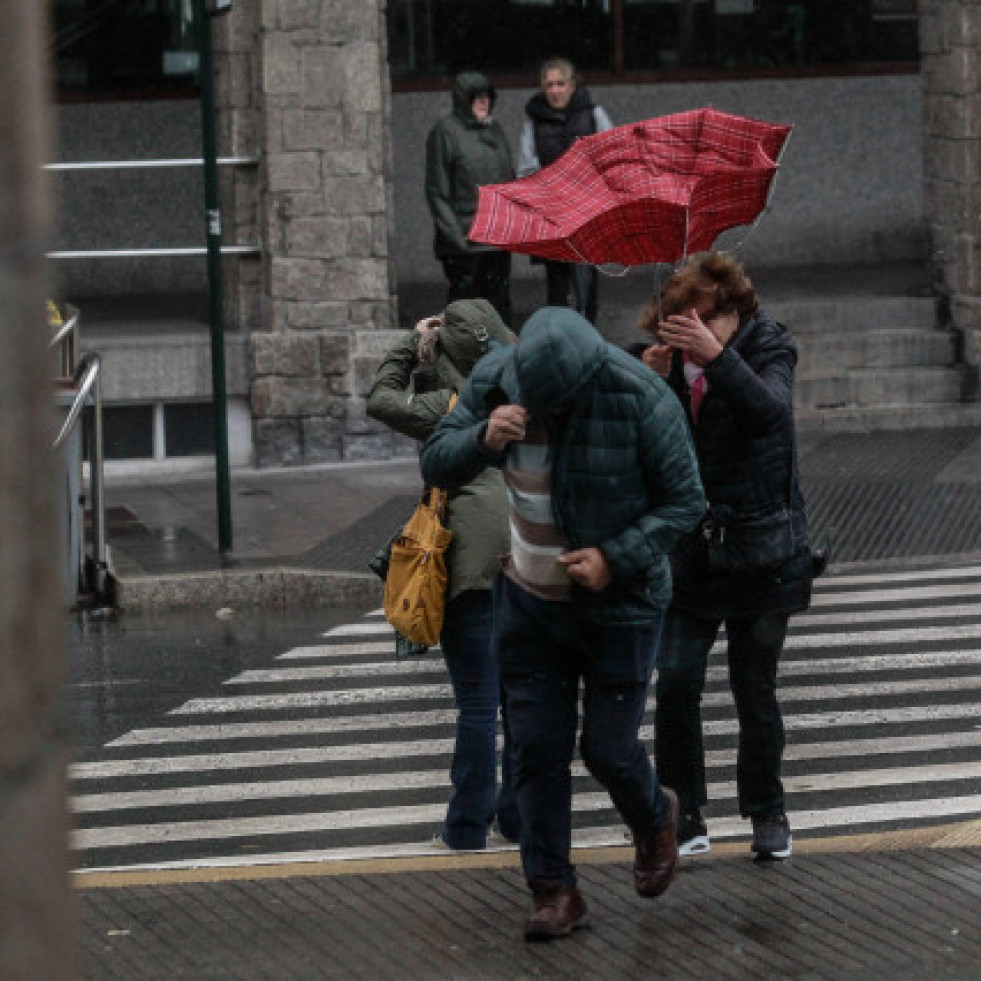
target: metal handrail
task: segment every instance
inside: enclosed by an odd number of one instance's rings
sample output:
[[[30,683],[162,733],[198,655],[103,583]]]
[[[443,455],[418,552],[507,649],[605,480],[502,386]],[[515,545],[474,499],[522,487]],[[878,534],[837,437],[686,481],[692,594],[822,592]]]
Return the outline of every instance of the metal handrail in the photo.
[[[73,430],[85,406],[86,400],[97,380],[101,367],[101,360],[98,354],[91,352],[84,356],[78,367],[73,383],[78,385],[79,389],[64,424],[53,444],[53,449],[59,449]],[[85,375],[79,385],[78,378]]]
[[[148,169],[203,166],[203,158],[177,158],[167,159],[163,158],[152,160],[107,161],[62,162],[43,165],[43,169],[53,171],[116,170],[123,169]],[[250,166],[259,164],[259,156],[239,156],[237,157],[219,157],[217,163],[221,166]]]
[[[78,327],[80,316],[79,309],[69,304],[65,304],[65,310],[69,316],[49,343],[49,350],[61,345],[62,363],[62,377],[73,377],[76,369],[76,357],[78,346]]]
[[[101,359],[97,353],[89,352],[83,356],[73,376],[73,382],[79,389],[64,424],[53,444],[55,449],[60,448],[73,430],[84,409],[91,392],[93,399],[93,410],[90,416],[89,445],[89,456],[94,563],[95,577],[94,590],[97,597],[105,597],[108,571],[106,543],[104,491],[104,450],[102,420],[102,405],[100,375]]]
[[[151,249],[84,250],[76,251],[55,251],[46,253],[46,257],[52,259],[122,258],[202,256],[207,254],[207,247],[182,247]],[[259,255],[262,249],[257,245],[231,245],[222,247],[221,254],[236,255]]]

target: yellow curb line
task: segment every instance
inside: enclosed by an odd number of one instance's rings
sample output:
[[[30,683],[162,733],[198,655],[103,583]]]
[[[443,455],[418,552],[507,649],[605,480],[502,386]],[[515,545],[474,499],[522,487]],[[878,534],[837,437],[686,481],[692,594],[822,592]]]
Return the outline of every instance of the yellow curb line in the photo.
[[[71,873],[73,885],[79,889],[100,889],[299,877],[314,877],[519,867],[520,859],[516,849],[494,851],[392,858],[323,861],[178,869],[91,872],[80,870]],[[953,824],[881,833],[818,838],[794,838],[794,854],[852,853],[981,847],[981,819]],[[575,849],[574,857],[578,865],[628,863],[633,857],[633,847],[625,845]],[[711,853],[683,861],[701,863],[715,859],[747,854],[746,842],[727,842],[713,845]]]

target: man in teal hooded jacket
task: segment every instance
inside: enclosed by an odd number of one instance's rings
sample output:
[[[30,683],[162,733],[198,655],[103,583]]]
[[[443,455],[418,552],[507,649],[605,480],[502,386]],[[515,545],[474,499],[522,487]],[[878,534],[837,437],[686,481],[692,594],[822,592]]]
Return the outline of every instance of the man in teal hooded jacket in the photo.
[[[507,326],[511,325],[510,279],[510,254],[468,240],[467,236],[477,210],[479,185],[507,182],[515,177],[510,146],[503,130],[492,116],[496,95],[487,77],[477,72],[464,72],[456,77],[452,93],[453,111],[437,122],[428,135],[426,147],[426,197],[434,222],[434,252],[442,264],[449,284],[447,304],[456,300],[484,298],[491,302]]]
[[[494,586],[494,639],[511,726],[513,787],[520,814],[522,863],[534,905],[523,932],[529,941],[561,937],[586,924],[587,914],[571,861],[571,761],[576,739],[579,686],[583,682],[581,756],[588,770],[607,790],[635,841],[634,885],[640,896],[659,897],[677,872],[677,797],[659,783],[639,734],[671,582],[667,554],[680,536],[698,524],[706,505],[685,416],[672,392],[655,373],[603,339],[580,314],[565,308],[545,307],[528,320],[515,346],[491,353],[477,364],[454,410],[444,417],[423,448],[421,463],[426,482],[438,486],[466,483],[488,466],[501,466],[508,489],[512,549]]]

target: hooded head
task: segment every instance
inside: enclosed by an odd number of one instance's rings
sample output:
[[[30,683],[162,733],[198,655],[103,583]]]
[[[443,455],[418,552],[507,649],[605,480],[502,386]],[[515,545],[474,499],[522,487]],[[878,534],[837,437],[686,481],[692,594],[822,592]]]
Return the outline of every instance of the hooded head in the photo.
[[[475,97],[482,94],[488,95],[490,99],[490,111],[493,112],[497,93],[486,76],[478,72],[464,72],[456,76],[452,90],[453,108],[455,113],[471,121],[475,119],[472,108],[472,104]]]
[[[606,356],[606,344],[593,326],[575,311],[564,307],[546,307],[537,311],[524,325],[514,353],[514,364],[523,406],[533,411],[549,410],[571,401],[578,390],[582,388],[601,366]]]
[[[459,389],[477,362],[494,345],[509,345],[515,343],[516,337],[505,325],[492,305],[484,299],[454,301],[446,307],[438,335],[438,355],[436,365],[439,387]]]

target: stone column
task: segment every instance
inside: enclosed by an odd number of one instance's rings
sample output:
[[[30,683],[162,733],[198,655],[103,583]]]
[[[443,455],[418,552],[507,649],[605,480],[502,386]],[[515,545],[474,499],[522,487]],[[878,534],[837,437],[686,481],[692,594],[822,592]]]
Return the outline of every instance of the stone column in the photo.
[[[263,467],[390,456],[397,445],[393,435],[364,417],[364,397],[381,354],[392,341],[395,301],[389,250],[392,190],[388,125],[389,99],[384,0],[258,0],[253,4],[239,4],[228,19],[229,137],[260,150],[257,228],[262,254],[257,300],[251,304],[252,407],[257,464]],[[237,234],[246,234],[247,206]]]
[[[981,66],[981,7],[976,0],[920,0],[920,37],[924,116],[924,141],[925,207],[930,236],[935,286],[948,303],[951,323],[963,338],[965,361],[976,369],[981,362]]]
[[[44,299],[46,287],[44,257],[49,211],[41,165],[49,158],[47,5],[31,0],[6,0],[0,34],[0,260],[0,498],[0,978],[73,977],[74,918],[67,872],[66,756],[56,698],[62,679],[63,590],[57,549],[52,440],[54,423]]]

